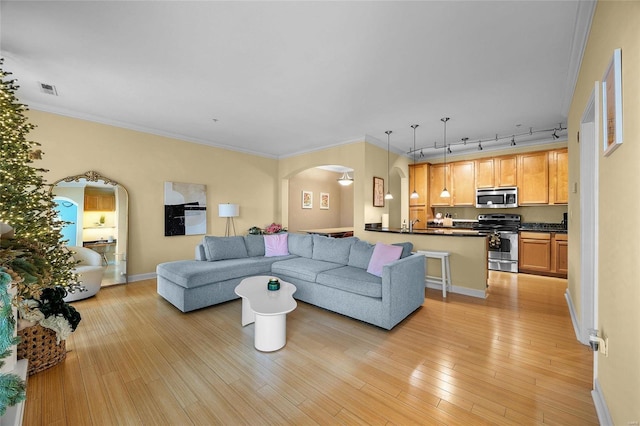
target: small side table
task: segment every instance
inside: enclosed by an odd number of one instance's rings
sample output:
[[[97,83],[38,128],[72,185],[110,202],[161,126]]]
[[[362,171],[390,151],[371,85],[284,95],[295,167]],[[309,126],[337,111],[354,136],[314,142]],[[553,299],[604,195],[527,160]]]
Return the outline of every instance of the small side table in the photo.
[[[268,291],[267,284],[271,276],[256,276],[244,279],[235,289],[235,293],[242,298],[242,327],[255,322],[254,339],[254,347],[258,350],[265,352],[277,351],[286,345],[286,314],[292,311],[298,306],[292,295],[297,289],[293,284],[280,280],[280,289],[275,291]]]

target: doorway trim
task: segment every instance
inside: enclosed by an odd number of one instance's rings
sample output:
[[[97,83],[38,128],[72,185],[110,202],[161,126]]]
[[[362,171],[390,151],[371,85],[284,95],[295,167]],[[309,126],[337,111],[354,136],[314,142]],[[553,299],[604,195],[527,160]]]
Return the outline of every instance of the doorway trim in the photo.
[[[580,283],[581,315],[578,339],[584,344],[588,344],[589,336],[589,329],[597,328],[598,320],[597,316],[598,306],[598,222],[599,210],[598,206],[599,194],[598,190],[599,182],[599,146],[598,142],[600,129],[599,121],[600,109],[599,82],[595,82],[594,89],[582,117],[580,127],[580,180],[581,184],[580,199]]]

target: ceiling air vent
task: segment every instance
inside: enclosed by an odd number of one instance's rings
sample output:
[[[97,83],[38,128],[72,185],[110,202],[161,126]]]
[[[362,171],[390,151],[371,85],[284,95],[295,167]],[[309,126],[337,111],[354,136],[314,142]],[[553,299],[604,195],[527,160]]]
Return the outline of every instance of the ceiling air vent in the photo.
[[[50,84],[39,82],[39,84],[40,88],[43,93],[51,95],[58,96],[58,94],[55,86]]]

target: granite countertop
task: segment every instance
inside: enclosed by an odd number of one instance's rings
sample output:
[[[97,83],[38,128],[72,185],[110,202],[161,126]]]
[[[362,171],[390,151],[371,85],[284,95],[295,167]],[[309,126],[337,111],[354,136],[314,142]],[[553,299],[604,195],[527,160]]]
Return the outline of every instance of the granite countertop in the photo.
[[[116,239],[110,240],[105,239],[101,240],[97,240],[87,241],[83,241],[83,245],[102,244],[114,244],[117,242]]]
[[[519,229],[520,231],[533,232],[546,232],[563,233],[567,233],[567,230],[563,224],[559,223],[525,223],[523,222]]]
[[[382,228],[369,228],[365,227],[365,231],[380,232],[413,235],[431,235],[444,236],[467,237],[479,237],[486,238],[486,235],[481,235],[478,231],[467,229],[462,229],[444,228],[440,227],[436,228],[427,228],[415,229],[411,232],[403,231],[399,228],[390,228],[386,229]]]

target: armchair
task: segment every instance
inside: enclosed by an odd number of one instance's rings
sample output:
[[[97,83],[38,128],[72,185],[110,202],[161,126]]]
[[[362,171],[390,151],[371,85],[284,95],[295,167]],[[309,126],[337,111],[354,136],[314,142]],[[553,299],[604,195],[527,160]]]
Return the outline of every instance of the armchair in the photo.
[[[74,269],[74,272],[78,274],[81,287],[84,287],[84,290],[80,288],[72,288],[68,290],[68,294],[64,299],[65,302],[70,302],[80,300],[94,296],[100,289],[104,271],[102,264],[102,256],[98,253],[88,248],[77,246],[69,246],[68,249],[73,252],[73,257],[79,262]]]

